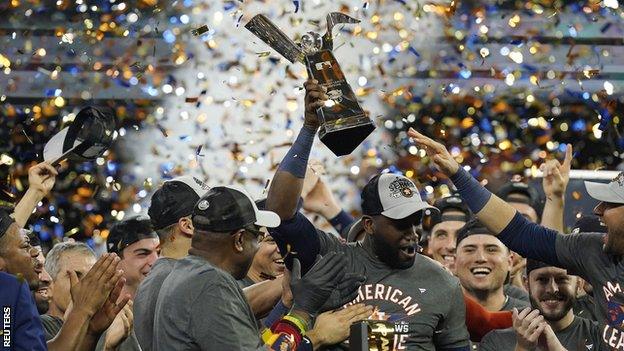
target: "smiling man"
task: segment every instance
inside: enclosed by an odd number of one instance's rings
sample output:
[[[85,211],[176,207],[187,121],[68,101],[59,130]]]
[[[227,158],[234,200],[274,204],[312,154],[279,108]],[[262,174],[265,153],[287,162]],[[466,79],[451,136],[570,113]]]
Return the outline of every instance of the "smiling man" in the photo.
[[[124,277],[126,281],[122,292],[122,296],[128,294],[133,298],[140,283],[147,276],[158,257],[160,249],[160,242],[157,234],[153,229],[149,218],[141,217],[135,217],[115,223],[111,228],[107,241],[107,246],[108,252],[116,253],[121,257],[120,267],[124,272]]]
[[[548,334],[552,331],[561,345],[568,350],[598,350],[600,342],[600,331],[597,325],[589,320],[575,316],[572,309],[576,299],[576,292],[578,281],[578,277],[567,274],[566,270],[548,265],[534,260],[528,260],[526,269],[527,275],[525,279],[525,284],[530,295],[531,307],[537,310],[551,329],[542,331],[544,339],[548,339]],[[518,331],[510,328],[502,330],[495,330],[486,335],[480,345],[480,350],[487,351],[514,351],[522,336],[518,337]],[[519,320],[516,322],[517,330],[520,326]],[[539,327],[539,322],[535,321],[535,328]],[[555,347],[548,347],[549,351]]]
[[[258,250],[255,255],[252,263],[246,277],[238,281],[241,288],[245,288],[254,284],[267,280],[272,280],[284,273],[285,268],[284,261],[274,240],[267,232],[265,234],[259,243]]]
[[[453,195],[438,200],[433,204],[439,211],[426,211],[429,215],[423,218],[423,229],[429,232],[427,243],[426,255],[441,263],[447,268],[453,272],[455,268],[456,246],[456,239],[458,230],[462,228],[471,218],[471,213],[460,196]]]
[[[464,289],[489,311],[511,311],[514,307],[521,309],[529,305],[525,302],[514,298],[504,293],[503,286],[510,269],[512,261],[511,253],[507,247],[486,228],[476,220],[472,220],[459,230],[457,237],[456,272]]]
[[[408,330],[405,334],[395,336],[395,348],[403,350],[468,350],[468,335],[465,324],[465,307],[459,282],[434,261],[423,255],[418,254],[418,236],[415,228],[420,224],[423,210],[433,207],[422,200],[418,189],[410,179],[401,175],[386,173],[379,174],[370,179],[361,191],[362,213],[361,227],[365,233],[363,242],[345,244],[336,237],[317,229],[304,215],[297,211],[297,206],[302,190],[310,152],[319,126],[316,109],[322,106],[327,97],[323,88],[315,80],[308,80],[305,84],[305,120],[297,138],[282,161],[272,181],[266,204],[267,209],[277,213],[282,221],[279,226],[269,230],[286,259],[287,267],[292,265],[292,252],[296,252],[303,272],[311,268],[318,254],[324,255],[334,250],[346,253],[348,273],[355,278],[363,273],[366,279],[353,303],[365,303],[376,308],[374,317],[394,323],[405,323]]]
[[[440,170],[451,179],[460,194],[482,223],[488,227],[504,243],[511,249],[528,258],[536,259],[561,268],[588,281],[594,287],[595,306],[602,333],[602,342],[615,350],[624,350],[624,292],[622,288],[624,281],[624,267],[622,259],[624,255],[624,171],[609,183],[585,182],[585,186],[590,196],[600,202],[593,211],[607,227],[607,234],[589,233],[564,234],[529,221],[513,207],[494,195],[485,188],[456,162],[445,146],[410,128],[408,134],[419,146],[424,148],[430,158]],[[572,147],[569,145],[562,165],[556,160],[549,161],[543,171],[545,175],[560,178],[569,177],[572,158]]]

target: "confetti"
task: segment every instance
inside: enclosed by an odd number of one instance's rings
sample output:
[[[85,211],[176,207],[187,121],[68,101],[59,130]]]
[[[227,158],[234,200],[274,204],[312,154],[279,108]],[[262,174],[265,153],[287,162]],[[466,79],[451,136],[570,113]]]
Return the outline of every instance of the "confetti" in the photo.
[[[207,25],[204,25],[196,29],[191,30],[191,34],[192,34],[195,36],[199,36],[207,32],[209,32],[209,29]]]
[[[295,11],[293,12],[297,13],[299,10],[300,1],[298,0],[293,0],[293,3],[295,7]]]

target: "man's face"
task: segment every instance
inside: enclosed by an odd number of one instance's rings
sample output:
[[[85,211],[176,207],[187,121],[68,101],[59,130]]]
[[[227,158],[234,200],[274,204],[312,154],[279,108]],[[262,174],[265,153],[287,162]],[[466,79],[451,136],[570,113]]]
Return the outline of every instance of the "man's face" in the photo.
[[[594,208],[594,214],[596,214],[605,225],[608,233],[603,236],[603,251],[610,254],[620,255],[624,254],[624,204],[620,204],[601,202]]]
[[[51,286],[52,280],[48,272],[44,268],[39,276],[40,283],[38,290],[35,291],[34,295],[37,308],[40,315],[47,313],[49,306],[50,301],[52,297],[51,292]]]
[[[487,234],[475,234],[467,237],[460,242],[457,248],[455,267],[456,273],[463,287],[470,291],[486,293],[493,293],[502,288],[511,264],[511,256],[509,250],[495,236]]]
[[[14,275],[23,277],[28,283],[31,290],[36,290],[39,283],[38,275],[42,270],[42,265],[36,259],[38,255],[37,250],[32,247],[26,234],[21,231],[17,224],[13,223],[8,229],[3,240],[2,256],[0,258],[0,269]]]
[[[577,278],[567,274],[566,270],[554,267],[545,267],[531,270],[528,279],[528,288],[530,296],[530,300],[533,308],[537,308],[547,321],[557,321],[565,316],[575,303],[576,299]]]
[[[419,223],[421,214],[422,213],[418,212],[405,218],[397,220],[391,219],[382,215],[373,216],[372,218],[372,232],[370,236],[373,245],[373,249],[378,258],[393,268],[403,269],[410,268],[414,263],[417,252],[418,237],[415,226]],[[371,219],[365,219],[368,223]]]
[[[96,259],[93,255],[79,252],[73,252],[69,251],[63,253],[59,259],[59,270],[55,279],[53,279],[52,286],[52,302],[60,311],[65,312],[71,300],[70,289],[71,286],[68,271],[75,271],[79,279],[83,277],[91,268],[95,264]]]
[[[133,243],[124,248],[122,252],[122,258],[118,268],[123,270],[126,283],[130,286],[138,286],[151,270],[152,266],[158,258],[160,250],[160,243],[158,238],[146,238]]]
[[[236,267],[238,270],[232,273],[233,277],[237,280],[243,279],[247,275],[256,255],[257,255],[260,245],[259,243],[264,237],[267,232],[265,228],[260,228],[253,226],[248,229],[241,229],[232,235],[234,242],[235,251]]]
[[[427,253],[428,256],[441,263],[446,267],[452,270],[454,269],[456,245],[456,235],[458,230],[466,224],[462,221],[444,221],[433,226],[431,230],[431,235],[428,242]]]
[[[283,259],[274,240],[270,235],[266,235],[258,245],[258,250],[255,255],[253,260],[252,267],[263,275],[270,277],[274,277],[283,274],[285,267]]]

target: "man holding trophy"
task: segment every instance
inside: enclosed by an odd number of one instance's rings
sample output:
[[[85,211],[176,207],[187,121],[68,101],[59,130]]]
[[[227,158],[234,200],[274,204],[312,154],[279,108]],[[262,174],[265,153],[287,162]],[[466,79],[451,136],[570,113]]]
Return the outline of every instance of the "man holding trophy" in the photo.
[[[317,33],[309,32],[303,36],[299,47],[264,15],[256,15],[246,24],[246,28],[293,63],[300,62],[306,65],[309,78],[317,81],[329,98],[324,105],[317,107],[315,111],[320,121],[319,139],[335,154],[341,156],[349,154],[376,128],[359,104],[353,91],[346,79],[332,52],[333,46],[333,39],[332,30],[334,25],[342,23],[358,23],[359,21],[345,14],[338,12],[333,12],[327,15],[327,31],[322,37]]]
[[[430,259],[417,253],[418,240],[415,228],[420,222],[424,210],[432,207],[420,198],[418,189],[407,177],[391,174],[381,174],[371,179],[362,191],[363,226],[366,234],[362,243],[344,244],[332,235],[316,229],[308,219],[296,210],[303,185],[309,155],[317,130],[321,140],[337,155],[349,154],[374,128],[372,121],[364,114],[331,51],[331,29],[335,23],[357,23],[350,17],[339,12],[327,15],[329,31],[322,37],[313,33],[303,37],[300,48],[263,15],[255,16],[245,27],[292,62],[305,62],[310,77],[304,85],[306,89],[304,125],[292,147],[282,161],[273,179],[265,207],[281,216],[281,224],[270,231],[285,258],[287,267],[292,267],[294,255],[301,263],[302,273],[311,268],[317,255],[324,255],[331,251],[344,252],[347,259],[345,280],[366,276],[357,298],[349,303],[363,303],[374,306],[375,310],[368,324],[356,324],[352,329],[349,348],[355,350],[469,350],[469,345],[465,322],[465,307],[459,281]],[[333,293],[325,304],[329,306],[342,299]]]

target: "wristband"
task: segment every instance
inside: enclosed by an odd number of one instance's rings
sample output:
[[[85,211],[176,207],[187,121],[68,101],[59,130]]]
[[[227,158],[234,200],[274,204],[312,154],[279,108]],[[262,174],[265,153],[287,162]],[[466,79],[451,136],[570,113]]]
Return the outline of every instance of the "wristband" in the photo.
[[[291,323],[298,328],[301,334],[304,334],[307,329],[307,323],[294,315],[289,314],[285,316],[284,316],[282,320],[287,321]]]
[[[463,168],[459,166],[459,170],[453,175],[450,178],[456,187],[460,195],[475,215],[482,210],[489,200],[492,194],[486,189],[473,177]]]
[[[298,178],[305,178],[308,160],[316,132],[317,131],[305,126],[304,125],[301,129],[297,138],[280,164],[278,170],[287,172]]]

